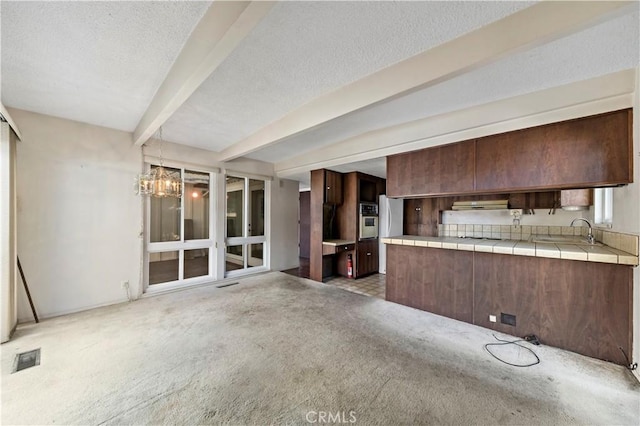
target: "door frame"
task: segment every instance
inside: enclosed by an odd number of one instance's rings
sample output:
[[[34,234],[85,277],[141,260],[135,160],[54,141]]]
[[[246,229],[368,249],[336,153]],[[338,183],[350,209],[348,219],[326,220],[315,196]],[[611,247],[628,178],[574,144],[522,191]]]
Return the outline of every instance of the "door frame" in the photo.
[[[264,176],[258,176],[240,172],[232,171],[226,171],[222,180],[224,183],[224,212],[225,216],[224,225],[224,250],[222,263],[224,270],[224,277],[234,277],[262,271],[268,271],[270,267],[270,208],[271,178]],[[227,210],[227,187],[226,183],[228,177],[240,178],[244,179],[243,186],[243,198],[242,202],[243,206],[242,233],[242,237],[227,237],[227,222],[226,218]],[[263,235],[257,236],[251,236],[249,230],[253,213],[251,209],[252,193],[250,186],[250,180],[257,180],[264,183],[264,198],[263,203],[264,207],[263,224],[264,230]],[[235,270],[227,271],[226,266],[227,247],[239,245],[243,246],[242,255],[243,268]],[[263,252],[262,265],[256,266],[251,266],[251,263],[257,263],[258,258],[251,258],[249,254],[249,249],[252,244],[262,244],[263,248]]]

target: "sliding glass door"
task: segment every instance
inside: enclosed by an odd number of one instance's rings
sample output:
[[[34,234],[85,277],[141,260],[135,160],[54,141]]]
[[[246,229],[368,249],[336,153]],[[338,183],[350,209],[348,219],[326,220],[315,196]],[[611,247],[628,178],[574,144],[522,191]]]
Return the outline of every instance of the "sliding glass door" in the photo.
[[[173,169],[164,167],[170,171],[180,174],[184,182],[183,197],[179,199],[170,197],[164,198],[150,197],[147,206],[147,226],[146,275],[149,288],[167,287],[171,285],[209,279],[213,276],[214,254],[213,222],[211,189],[214,177],[213,173],[179,168]]]
[[[225,276],[231,276],[242,273],[251,268],[267,267],[266,259],[267,251],[265,247],[266,243],[265,222],[265,192],[267,188],[266,181],[247,177],[227,175],[226,180],[226,233]]]

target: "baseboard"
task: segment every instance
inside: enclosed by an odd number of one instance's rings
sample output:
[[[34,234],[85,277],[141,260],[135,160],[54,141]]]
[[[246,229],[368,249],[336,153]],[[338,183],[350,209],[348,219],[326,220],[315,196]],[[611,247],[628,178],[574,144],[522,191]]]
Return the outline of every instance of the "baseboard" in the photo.
[[[122,303],[127,303],[131,301],[126,297],[122,299],[121,298],[114,300],[98,304],[85,306],[83,307],[73,309],[50,313],[42,314],[43,313],[38,313],[39,320],[57,317],[72,314],[89,310]],[[23,318],[18,318],[18,324],[22,324],[27,323],[34,322],[34,318],[31,316]]]

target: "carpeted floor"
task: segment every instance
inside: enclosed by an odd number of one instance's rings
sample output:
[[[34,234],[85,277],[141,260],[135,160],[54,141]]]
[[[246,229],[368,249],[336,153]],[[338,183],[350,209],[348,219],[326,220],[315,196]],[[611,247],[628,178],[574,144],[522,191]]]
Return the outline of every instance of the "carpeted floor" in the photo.
[[[318,423],[393,424],[638,424],[640,413],[640,385],[625,368],[549,347],[535,347],[542,364],[528,368],[516,368],[500,363],[485,352],[482,344],[493,341],[492,331],[281,273],[270,273],[240,280],[239,285],[219,289],[212,286],[195,288],[21,326],[12,340],[2,346],[2,424],[268,424],[277,423],[300,424]],[[42,347],[41,365],[10,375],[15,354]],[[498,354],[516,363],[529,361],[526,352],[504,347]]]

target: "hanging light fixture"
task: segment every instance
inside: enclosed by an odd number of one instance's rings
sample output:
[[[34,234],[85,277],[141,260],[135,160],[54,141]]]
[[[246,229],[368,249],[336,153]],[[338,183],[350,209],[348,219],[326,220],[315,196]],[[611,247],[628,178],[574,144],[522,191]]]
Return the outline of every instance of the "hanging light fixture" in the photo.
[[[166,170],[163,163],[162,147],[163,143],[162,134],[161,126],[158,131],[158,135],[160,142],[160,166],[152,166],[150,172],[138,175],[136,188],[139,195],[147,195],[155,197],[172,197],[181,198],[182,194],[183,182],[180,176],[180,172],[174,172]]]

